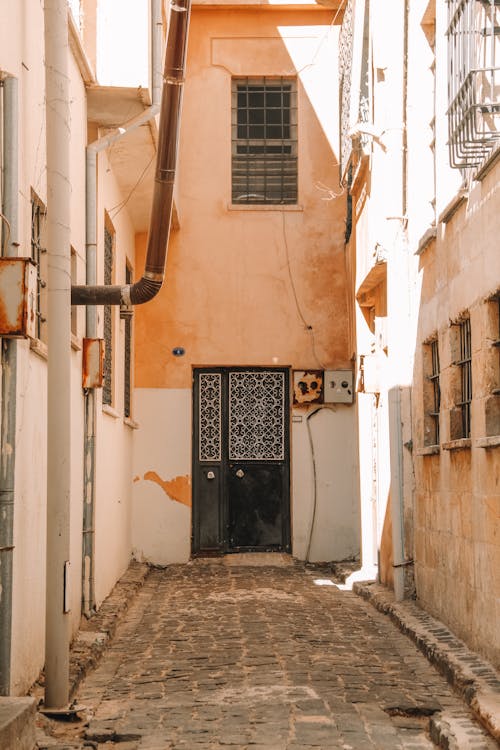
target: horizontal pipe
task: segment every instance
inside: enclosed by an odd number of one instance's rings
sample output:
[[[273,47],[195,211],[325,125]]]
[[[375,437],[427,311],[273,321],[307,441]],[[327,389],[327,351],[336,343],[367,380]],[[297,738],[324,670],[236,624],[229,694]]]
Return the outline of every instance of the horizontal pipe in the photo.
[[[176,169],[180,124],[180,117],[186,57],[190,10],[190,0],[172,0],[171,5],[170,19],[166,50],[164,70],[164,80],[160,112],[159,137],[153,198],[144,272],[142,277],[132,285],[118,286],[72,286],[71,301],[73,305],[130,305],[143,304],[156,296],[163,285],[173,204],[173,193]]]

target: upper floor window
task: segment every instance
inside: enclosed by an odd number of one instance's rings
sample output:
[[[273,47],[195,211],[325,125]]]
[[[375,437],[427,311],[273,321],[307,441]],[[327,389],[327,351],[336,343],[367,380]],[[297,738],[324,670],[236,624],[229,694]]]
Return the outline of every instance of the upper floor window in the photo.
[[[37,267],[36,313],[36,338],[46,343],[47,341],[47,328],[46,324],[47,312],[47,291],[46,287],[47,269],[47,257],[45,244],[46,224],[46,207],[34,192],[32,192],[31,201],[31,256]]]
[[[448,113],[450,155],[451,166],[459,168],[477,167],[488,157],[500,137],[500,6],[497,0],[448,0],[448,31],[449,108]]]
[[[485,426],[484,434],[488,437],[500,435],[500,289],[486,302],[485,335],[485,357],[482,364],[482,375],[483,397]]]
[[[471,432],[472,375],[471,323],[469,317],[465,317],[454,325],[454,336],[453,349],[459,357],[454,362],[458,376],[455,380],[455,406],[451,428],[451,439],[470,438]]]
[[[437,337],[428,342],[424,348],[424,446],[438,446],[440,441],[440,407],[441,401],[440,372],[439,343]]]
[[[297,200],[297,93],[295,80],[286,78],[238,78],[232,80],[232,203],[237,204],[295,204]]]

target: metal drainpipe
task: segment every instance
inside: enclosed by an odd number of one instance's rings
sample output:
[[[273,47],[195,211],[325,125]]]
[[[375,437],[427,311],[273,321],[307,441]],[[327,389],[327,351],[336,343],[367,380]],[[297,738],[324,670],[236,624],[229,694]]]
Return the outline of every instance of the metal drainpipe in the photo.
[[[162,70],[162,27],[161,0],[151,0],[150,10],[151,18],[151,76],[152,104],[141,115],[122,127],[88,145],[86,153],[86,286],[95,286],[97,282],[97,155],[138,127],[147,123],[159,113],[160,109]],[[83,538],[82,545],[82,611],[88,618],[95,608],[95,573],[94,566],[95,532],[94,528],[95,514],[95,468],[96,464],[95,451],[97,411],[96,406],[96,391],[90,388],[85,394],[84,469]],[[97,322],[96,307],[88,305],[86,309],[86,337],[97,338]]]
[[[98,286],[94,284],[72,287],[72,304],[92,306],[99,305],[132,305],[146,303],[158,293],[163,283],[173,203],[173,191],[177,157],[181,108],[191,1],[187,0],[171,0],[169,26],[167,39],[160,113],[159,139],[156,166],[155,183],[147,248],[145,268],[142,278],[134,284],[123,286]],[[125,132],[116,131],[99,141],[99,150],[106,148],[120,138]],[[127,126],[126,133],[144,122],[144,114]]]
[[[1,355],[2,362],[1,445],[0,476],[0,695],[5,696],[10,695],[11,673],[12,607],[14,498],[15,494],[16,428],[17,347],[17,340],[3,339]],[[4,187],[2,212],[10,225],[10,240],[4,253],[8,256],[17,256],[18,240],[18,82],[16,78],[8,77],[3,80],[4,98],[3,127],[4,135]]]
[[[404,597],[404,566],[405,562],[403,508],[404,487],[403,480],[403,457],[401,411],[401,388],[395,385],[389,392],[390,446],[391,478],[391,509],[393,530],[392,534],[393,554],[394,593],[396,601],[402,601]]]
[[[70,137],[69,86],[68,62],[69,54],[67,9],[67,0],[45,0],[44,11],[47,158],[47,246],[48,268],[48,340],[47,499],[46,638],[45,677],[45,708],[58,709],[66,707],[69,699],[69,654],[70,628],[68,587],[70,550],[71,452],[71,309],[70,202],[71,186],[69,177]]]
[[[404,471],[401,411],[402,391],[401,387],[395,386],[388,393],[389,408],[390,434],[391,493],[394,592],[396,601],[402,601],[405,596],[405,567],[407,563],[405,551],[404,526]],[[407,112],[408,66],[408,42],[409,2],[405,0],[402,12],[403,54],[402,65],[402,120],[403,118],[401,165],[401,201],[402,217],[406,217],[407,213],[408,194],[407,189],[408,168],[407,159]],[[405,219],[402,223],[403,245],[398,251],[405,254],[405,271],[408,275],[408,252]],[[410,300],[410,290],[408,290]]]

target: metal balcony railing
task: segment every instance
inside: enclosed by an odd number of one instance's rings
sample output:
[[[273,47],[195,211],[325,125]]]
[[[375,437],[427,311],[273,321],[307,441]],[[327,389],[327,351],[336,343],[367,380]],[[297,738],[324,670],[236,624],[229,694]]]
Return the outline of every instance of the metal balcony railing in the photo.
[[[500,0],[448,0],[448,35],[449,107],[448,112],[450,163],[455,168],[477,167],[485,161],[498,143],[500,134]]]

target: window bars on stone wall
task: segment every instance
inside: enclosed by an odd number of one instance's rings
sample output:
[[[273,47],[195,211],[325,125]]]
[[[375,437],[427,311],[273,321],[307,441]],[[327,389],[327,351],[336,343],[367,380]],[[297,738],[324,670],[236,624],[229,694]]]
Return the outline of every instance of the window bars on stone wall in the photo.
[[[448,112],[450,163],[455,168],[477,167],[485,161],[498,143],[500,138],[500,0],[448,0],[448,62],[449,108]]]
[[[469,438],[471,433],[471,413],[472,391],[472,374],[471,329],[470,318],[466,318],[458,324],[459,328],[460,342],[460,359],[456,363],[460,369],[460,400],[456,405],[461,408],[462,424],[462,438]]]
[[[239,78],[232,81],[232,204],[297,204],[297,89],[295,80],[287,78]]]
[[[440,437],[439,421],[440,417],[440,403],[441,399],[440,388],[440,372],[439,349],[439,344],[437,339],[430,342],[431,358],[431,371],[429,378],[433,388],[432,395],[432,408],[429,414],[431,418],[433,430],[432,441],[432,445],[439,445]]]

